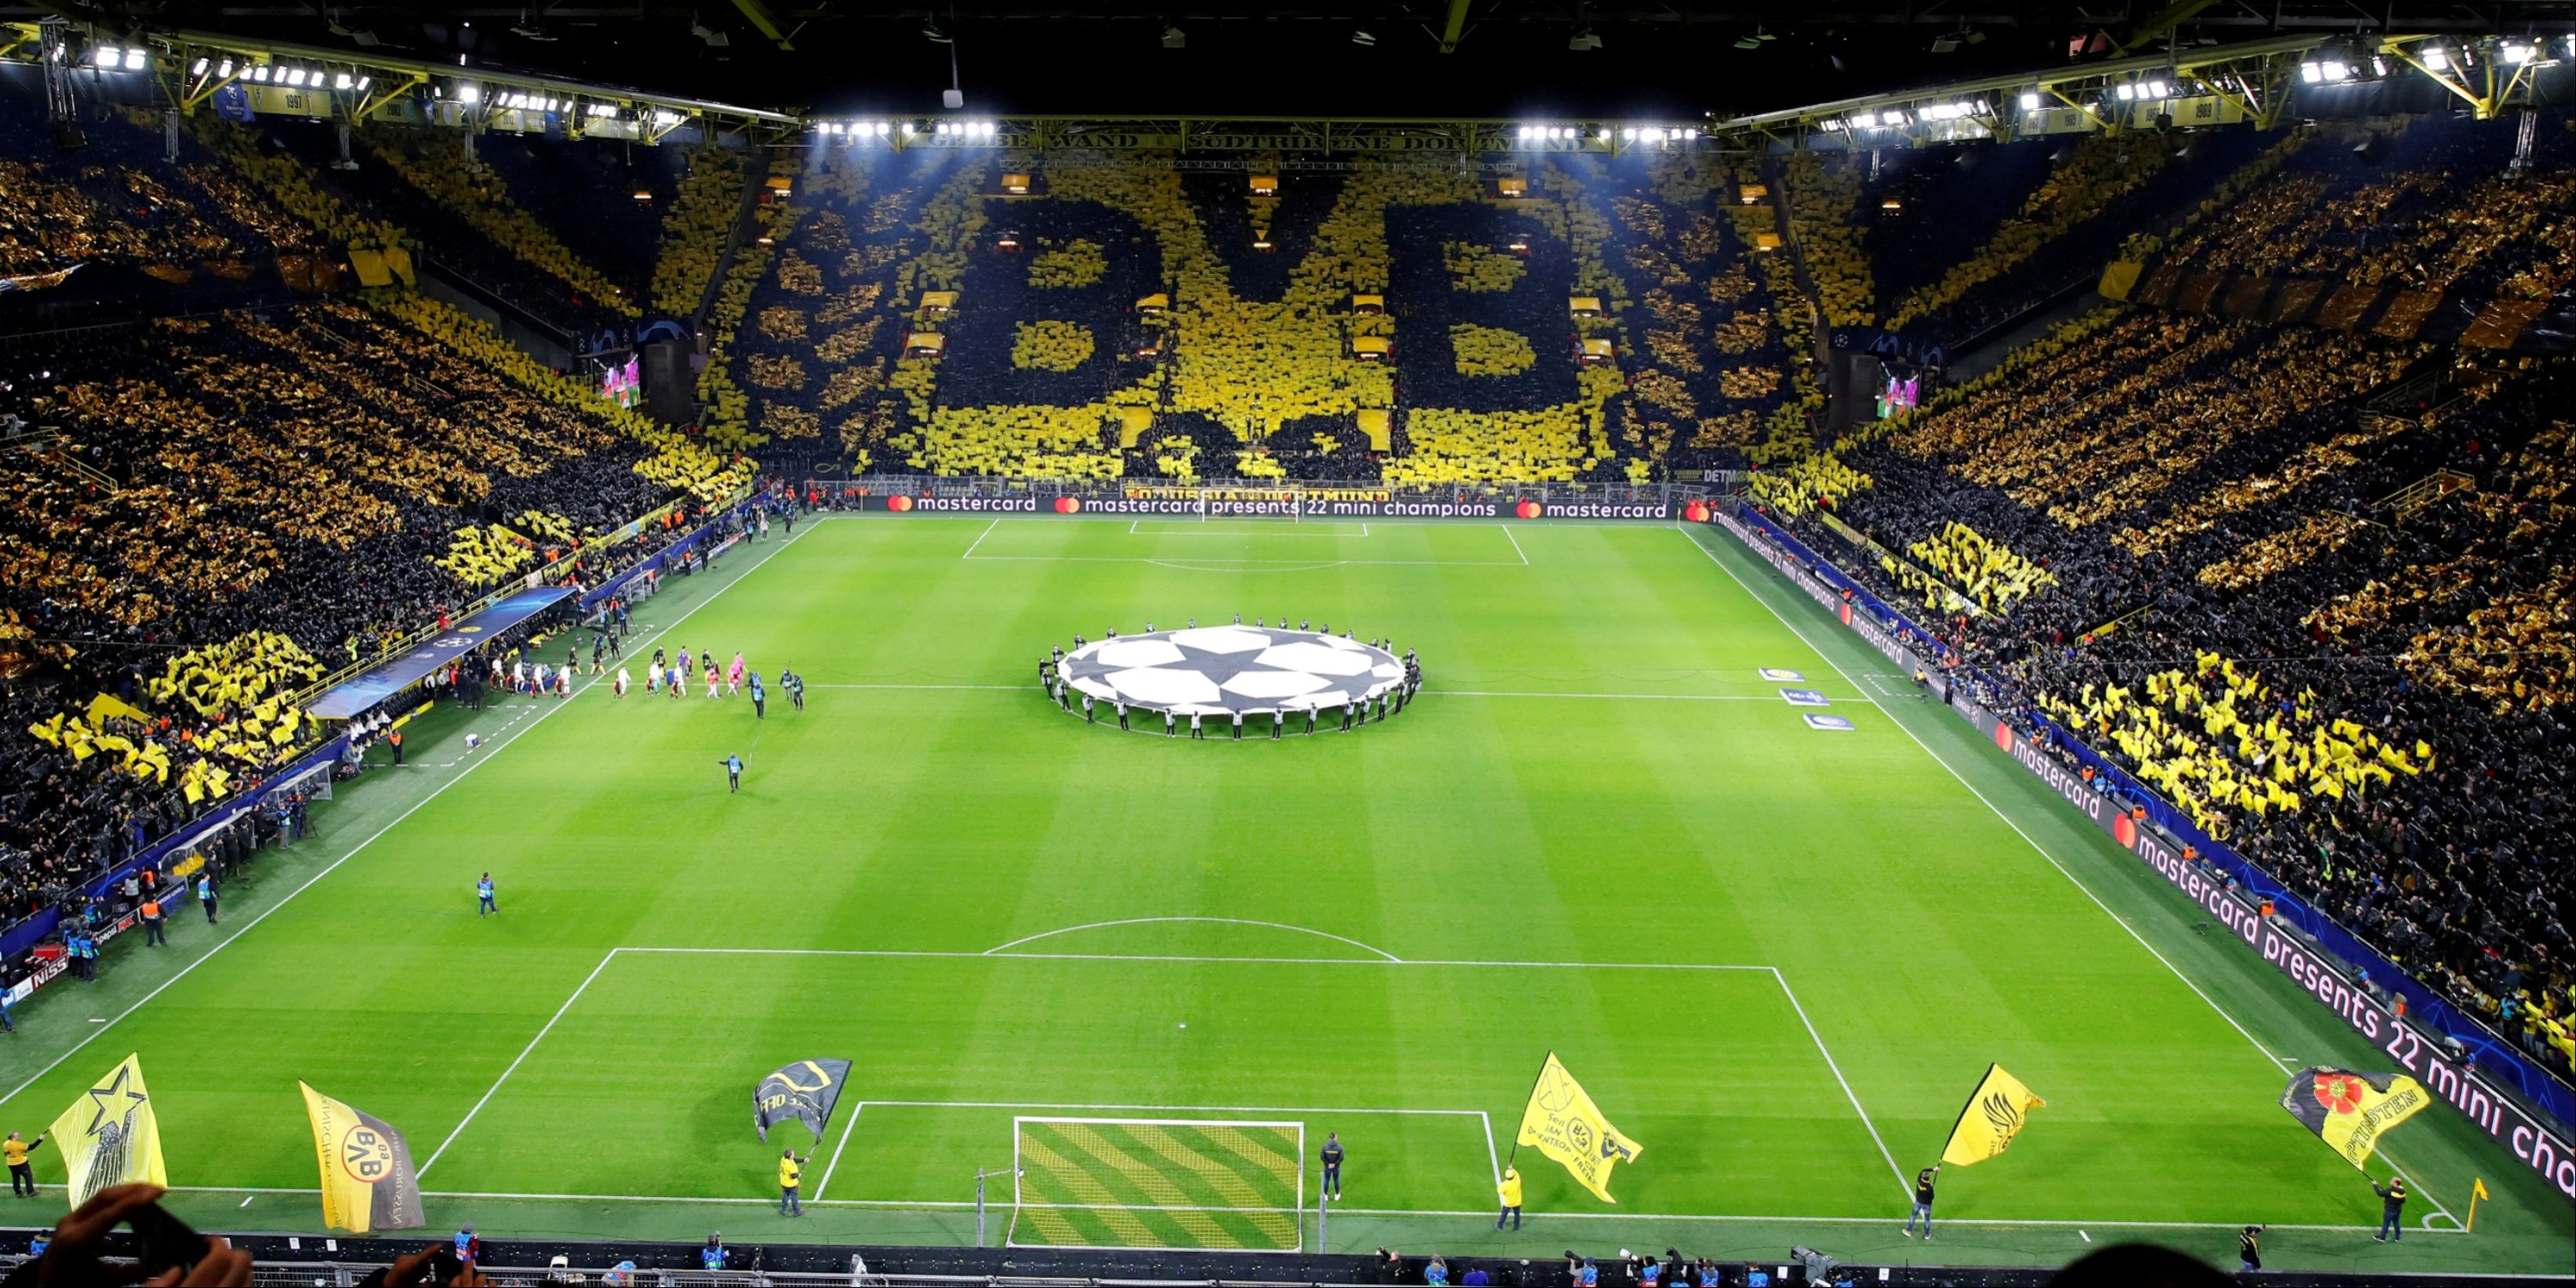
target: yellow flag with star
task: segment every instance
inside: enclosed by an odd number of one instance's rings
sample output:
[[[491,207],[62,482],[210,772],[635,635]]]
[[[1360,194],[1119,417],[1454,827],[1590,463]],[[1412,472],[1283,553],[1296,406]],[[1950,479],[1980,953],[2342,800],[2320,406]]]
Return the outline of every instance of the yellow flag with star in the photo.
[[[167,1186],[167,1178],[158,1131],[155,1105],[146,1087],[137,1055],[130,1055],[105,1076],[97,1080],[54,1122],[48,1134],[62,1151],[68,1168],[70,1206],[76,1210],[101,1190],[116,1185],[141,1182]]]
[[[1604,1202],[1616,1203],[1606,1188],[1613,1168],[1619,1162],[1636,1159],[1643,1147],[1620,1133],[1607,1120],[1582,1086],[1550,1051],[1535,1084],[1515,1142],[1537,1148],[1541,1153],[1565,1166],[1575,1179]]]

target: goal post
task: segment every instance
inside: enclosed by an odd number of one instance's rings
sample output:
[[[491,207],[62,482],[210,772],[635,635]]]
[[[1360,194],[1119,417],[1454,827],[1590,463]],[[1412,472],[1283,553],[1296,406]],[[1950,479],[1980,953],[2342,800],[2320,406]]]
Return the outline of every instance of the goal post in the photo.
[[[1005,1244],[1021,1247],[1179,1248],[1245,1251],[1301,1251],[1304,1213],[1304,1123],[1297,1121],[1020,1116],[1013,1119],[1013,1213]]]

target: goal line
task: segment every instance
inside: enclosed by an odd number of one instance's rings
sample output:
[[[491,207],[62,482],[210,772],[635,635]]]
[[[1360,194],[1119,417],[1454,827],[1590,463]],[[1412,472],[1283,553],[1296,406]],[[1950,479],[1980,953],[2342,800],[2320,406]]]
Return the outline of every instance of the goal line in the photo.
[[[1304,1125],[1301,1121],[1040,1116],[1013,1118],[1013,1213],[1005,1241],[1009,1247],[1302,1251],[1304,1191]]]

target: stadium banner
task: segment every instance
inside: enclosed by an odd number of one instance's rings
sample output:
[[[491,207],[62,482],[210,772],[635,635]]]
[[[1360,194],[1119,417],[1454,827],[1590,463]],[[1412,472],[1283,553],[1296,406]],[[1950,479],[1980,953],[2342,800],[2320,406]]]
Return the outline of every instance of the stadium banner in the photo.
[[[2431,1098],[2415,1079],[2395,1074],[2364,1074],[2340,1068],[2310,1067],[2292,1073],[2281,1098],[2280,1105],[2357,1169],[2364,1169],[2380,1138],[2428,1106]]]
[[[1944,1164],[1968,1166],[1996,1157],[2010,1147],[2028,1121],[2028,1110],[2046,1107],[2046,1102],[1998,1064],[1991,1064],[1963,1107],[1940,1156]]]
[[[309,708],[307,714],[316,719],[351,719],[438,670],[458,661],[486,641],[575,593],[571,588],[548,586],[523,590],[505,597],[407,652],[331,689]]]
[[[120,1184],[145,1183],[167,1187],[167,1177],[157,1125],[157,1114],[139,1066],[139,1056],[131,1054],[79,1096],[46,1132],[61,1150],[67,1166],[70,1207],[75,1211],[101,1190]]]
[[[1700,484],[1537,484],[1479,489],[1405,489],[1377,483],[1293,483],[1231,481],[1194,485],[1176,483],[885,478],[806,482],[803,493],[811,500],[831,499],[864,512],[985,515],[1121,516],[1183,518],[1262,517],[1332,520],[1411,519],[1708,521],[1712,516],[1711,494],[1730,485],[1726,480]]]
[[[851,1061],[844,1059],[808,1059],[786,1065],[765,1076],[755,1089],[755,1120],[761,1141],[767,1142],[770,1127],[789,1120],[802,1121],[819,1142],[846,1083]]]
[[[2558,1111],[2568,1090],[2472,1021],[2449,1025],[2450,1007],[2375,952],[2283,891],[2270,876],[2196,830],[2176,829],[2151,815],[2144,826],[2123,801],[2154,801],[2152,794],[2035,711],[2021,710],[2008,722],[1977,695],[1944,679],[1940,691],[1947,705],[2086,818],[2207,912],[2213,921],[2298,985],[2439,1099],[2465,1117],[2570,1200],[2576,1200],[2576,1148]],[[1901,667],[1945,673],[1923,659],[1942,655],[1937,641],[1748,505],[1727,505],[1715,514],[1716,523]],[[2374,987],[2358,984],[2346,962],[2367,970]],[[2498,1077],[2511,1077],[2522,1094],[2507,1091]],[[2186,842],[2199,853],[2192,861],[2181,855]],[[2096,770],[2090,782],[2078,770],[2086,763]],[[2332,934],[2315,933],[2310,918]]]
[[[320,1175],[320,1193],[326,1227],[364,1235],[375,1231],[419,1228],[425,1221],[417,1177],[404,1135],[388,1124],[299,1082],[315,1141]]]
[[[1643,1147],[1623,1135],[1607,1121],[1590,1096],[1551,1050],[1546,1057],[1527,1104],[1514,1144],[1536,1147],[1543,1155],[1562,1164],[1579,1183],[1607,1204],[1617,1202],[1606,1189],[1615,1164],[1636,1159]]]

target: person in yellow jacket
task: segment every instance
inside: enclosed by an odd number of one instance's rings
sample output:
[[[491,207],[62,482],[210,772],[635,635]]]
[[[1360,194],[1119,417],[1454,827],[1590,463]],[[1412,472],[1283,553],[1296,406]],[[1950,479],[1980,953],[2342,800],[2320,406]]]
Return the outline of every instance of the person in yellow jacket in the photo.
[[[44,1142],[45,1136],[39,1135],[32,1141],[22,1141],[19,1134],[13,1131],[7,1134],[5,1141],[0,1141],[0,1161],[5,1161],[10,1177],[13,1196],[35,1197],[38,1192],[29,1161],[30,1153]]]
[[[1500,1200],[1500,1211],[1496,1226],[1497,1231],[1506,1228],[1507,1221],[1510,1229],[1517,1231],[1521,1227],[1523,1196],[1523,1186],[1515,1168],[1506,1168],[1497,1187]]]
[[[802,1215],[799,1197],[802,1167],[808,1159],[797,1156],[790,1150],[783,1151],[778,1170],[778,1179],[781,1190],[780,1212],[782,1216],[794,1217]]]

